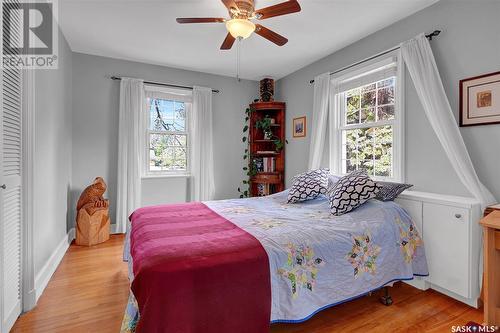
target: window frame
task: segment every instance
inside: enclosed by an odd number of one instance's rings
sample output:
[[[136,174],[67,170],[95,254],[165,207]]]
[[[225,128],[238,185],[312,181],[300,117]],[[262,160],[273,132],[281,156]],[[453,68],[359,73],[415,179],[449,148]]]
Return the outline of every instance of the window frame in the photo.
[[[184,177],[190,177],[190,158],[191,146],[190,148],[191,136],[190,126],[192,103],[192,92],[189,90],[185,90],[149,85],[145,85],[144,104],[144,125],[145,123],[144,134],[145,139],[144,152],[142,178]],[[186,170],[150,170],[150,136],[155,134],[166,135],[186,135]],[[147,99],[160,99],[184,103],[186,113],[185,122],[185,131],[162,131],[150,130],[150,104]],[[153,93],[157,96],[152,96]]]
[[[358,86],[351,87],[339,92],[332,90],[330,96],[330,168],[333,173],[337,175],[346,175],[343,172],[343,147],[342,132],[346,130],[380,127],[389,125],[392,126],[393,136],[392,159],[392,177],[374,176],[370,175],[374,180],[401,182],[405,182],[405,137],[404,132],[405,116],[404,103],[405,72],[402,64],[400,51],[395,51],[361,66],[357,66],[347,73],[337,77],[332,78],[332,86],[341,85],[356,78],[365,76],[372,72],[383,71],[383,68],[394,64],[396,67],[394,75],[388,75],[373,81],[374,83],[394,76],[396,81],[394,87],[395,90],[394,119],[378,121],[368,123],[348,124],[345,123],[346,118],[345,97],[346,92],[363,86],[370,83],[364,83]]]

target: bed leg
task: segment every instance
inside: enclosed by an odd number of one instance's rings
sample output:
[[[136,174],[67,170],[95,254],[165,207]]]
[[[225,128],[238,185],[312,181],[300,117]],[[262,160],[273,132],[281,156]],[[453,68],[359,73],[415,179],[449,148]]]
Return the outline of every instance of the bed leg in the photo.
[[[383,286],[383,291],[384,295],[380,298],[380,302],[385,305],[388,306],[392,305],[393,301],[392,298],[389,293],[389,287],[385,286],[384,288]]]

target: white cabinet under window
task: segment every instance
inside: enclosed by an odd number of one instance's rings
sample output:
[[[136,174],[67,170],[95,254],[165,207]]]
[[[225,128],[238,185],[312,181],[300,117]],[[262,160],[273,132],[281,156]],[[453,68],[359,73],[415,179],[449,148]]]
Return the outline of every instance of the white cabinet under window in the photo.
[[[423,220],[428,223],[425,224],[425,247],[427,252],[432,255],[428,255],[429,281],[434,284],[440,286],[446,286],[446,289],[465,297],[469,297],[469,282],[467,278],[469,273],[469,229],[470,227],[469,210],[464,208],[431,203],[424,203],[423,208]],[[442,259],[446,259],[445,263]]]
[[[396,201],[410,214],[423,238],[430,276],[418,280],[412,284],[423,289],[431,288],[473,306],[477,306],[477,299],[479,295],[480,267],[480,228],[478,222],[481,216],[480,204],[474,198],[469,198],[412,191],[405,191]]]

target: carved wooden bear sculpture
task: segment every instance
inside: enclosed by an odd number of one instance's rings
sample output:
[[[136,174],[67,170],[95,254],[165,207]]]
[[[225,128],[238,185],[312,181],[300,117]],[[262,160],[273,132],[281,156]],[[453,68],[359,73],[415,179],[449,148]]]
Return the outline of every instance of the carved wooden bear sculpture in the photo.
[[[81,245],[89,246],[101,243],[109,239],[109,229],[110,225],[109,210],[109,201],[103,198],[103,195],[107,188],[105,181],[101,177],[97,177],[92,184],[83,191],[77,203],[77,221],[76,244]]]

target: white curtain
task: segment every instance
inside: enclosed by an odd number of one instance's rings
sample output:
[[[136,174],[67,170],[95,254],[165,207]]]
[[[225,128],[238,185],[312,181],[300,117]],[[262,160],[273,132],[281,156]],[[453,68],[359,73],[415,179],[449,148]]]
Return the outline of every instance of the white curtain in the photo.
[[[330,172],[336,175],[340,175],[342,171],[340,167],[341,163],[337,159],[341,154],[341,147],[338,143],[342,140],[341,133],[339,129],[341,122],[340,99],[336,97],[340,92],[340,82],[338,78],[330,80],[330,92],[329,123],[329,164]]]
[[[488,205],[495,202],[495,199],[489,190],[482,184],[478,178],[458,127],[442,83],[429,42],[423,33],[408,41],[401,44],[401,48],[403,59],[406,64],[427,117],[444,149],[455,171],[466,188],[470,191],[473,196],[481,202],[483,209]]]
[[[144,95],[144,85],[142,80],[122,77],[120,87],[119,122],[118,156],[117,181],[117,202],[116,233],[126,233],[128,226],[128,219],[131,213],[141,205],[141,167],[144,144],[144,117],[143,113]]]
[[[191,118],[191,131],[190,129],[191,141],[190,167],[191,175],[191,197],[192,201],[204,201],[213,199],[215,190],[214,179],[213,140],[212,91],[210,88],[200,87],[195,86],[193,90],[193,102]]]
[[[309,154],[308,167],[309,170],[318,169],[321,164],[324,151],[324,145],[326,140],[328,112],[330,96],[330,73],[324,73],[314,78],[314,92],[313,103],[312,124],[310,148]]]

